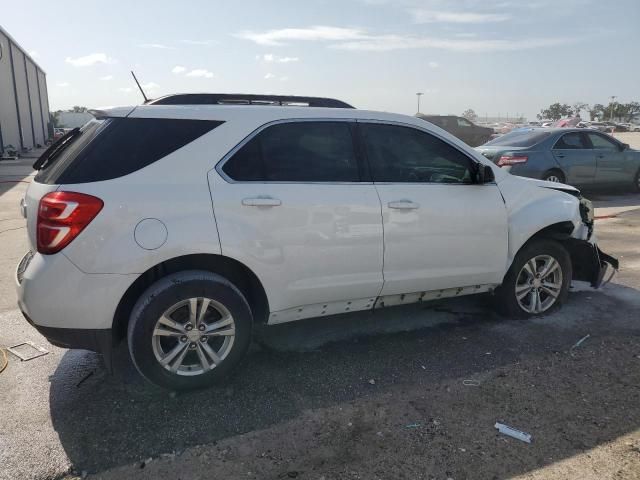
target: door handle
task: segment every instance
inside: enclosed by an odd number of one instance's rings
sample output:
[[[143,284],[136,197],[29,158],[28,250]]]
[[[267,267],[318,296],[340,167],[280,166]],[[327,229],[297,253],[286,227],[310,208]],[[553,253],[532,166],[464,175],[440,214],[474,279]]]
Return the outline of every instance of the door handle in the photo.
[[[563,154],[556,154],[556,157],[561,158],[565,158],[565,155]]]
[[[394,209],[418,209],[420,205],[416,203],[409,200],[404,199],[402,200],[389,202],[387,207]]]
[[[256,197],[251,197],[242,199],[242,205],[246,206],[269,207],[276,206],[280,206],[282,203],[280,199],[275,198],[267,196],[260,196]]]

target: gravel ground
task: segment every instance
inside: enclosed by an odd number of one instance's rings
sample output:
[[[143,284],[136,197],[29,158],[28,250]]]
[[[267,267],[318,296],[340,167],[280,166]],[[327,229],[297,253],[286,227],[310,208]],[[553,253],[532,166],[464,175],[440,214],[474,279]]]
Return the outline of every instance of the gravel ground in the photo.
[[[225,387],[175,396],[145,384],[136,374],[124,350],[118,351],[115,375],[110,376],[102,368],[99,355],[82,351],[65,351],[48,345],[14,310],[13,269],[25,247],[24,231],[0,233],[4,249],[17,259],[0,259],[0,346],[30,339],[50,350],[47,356],[21,363],[14,356],[0,378],[0,479],[81,477],[83,472],[91,478],[259,478],[344,479],[407,478],[640,479],[640,252],[637,241],[640,230],[640,198],[636,195],[598,195],[594,197],[598,211],[617,216],[597,221],[597,232],[604,250],[621,258],[622,269],[612,284],[597,292],[577,283],[564,309],[536,320],[516,321],[494,316],[484,296],[292,323],[263,330],[238,374]],[[21,225],[15,206],[24,186],[17,184],[0,192],[0,216]],[[497,420],[533,435],[530,445],[497,433],[493,426]],[[571,347],[588,335],[579,347]]]

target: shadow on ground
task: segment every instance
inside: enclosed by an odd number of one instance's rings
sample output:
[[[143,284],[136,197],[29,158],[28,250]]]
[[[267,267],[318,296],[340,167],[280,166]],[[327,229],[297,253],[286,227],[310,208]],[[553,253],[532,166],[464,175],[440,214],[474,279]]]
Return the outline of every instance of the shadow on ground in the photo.
[[[259,333],[259,341],[234,377],[224,386],[186,394],[173,395],[144,383],[136,374],[124,349],[119,350],[115,376],[106,375],[98,355],[79,351],[66,352],[51,380],[50,403],[52,423],[76,471],[97,471],[197,445],[210,444],[237,435],[283,424],[313,409],[370,402],[373,410],[394,411],[408,423],[444,416],[452,423],[448,434],[454,439],[483,438],[479,431],[494,433],[491,422],[501,419],[533,430],[541,445],[511,462],[499,461],[500,476],[521,473],[603,443],[640,428],[640,359],[640,332],[637,321],[640,309],[611,295],[585,291],[574,293],[563,310],[532,321],[501,320],[488,310],[486,296],[389,309],[375,313],[353,314],[272,327]],[[586,334],[591,334],[582,354],[576,356],[570,347]],[[463,379],[480,379],[483,388],[473,390],[461,386]],[[613,291],[637,297],[638,291],[613,285]],[[492,455],[492,445],[480,446],[484,454]],[[473,479],[473,460],[466,475]],[[475,422],[483,418],[482,428]]]

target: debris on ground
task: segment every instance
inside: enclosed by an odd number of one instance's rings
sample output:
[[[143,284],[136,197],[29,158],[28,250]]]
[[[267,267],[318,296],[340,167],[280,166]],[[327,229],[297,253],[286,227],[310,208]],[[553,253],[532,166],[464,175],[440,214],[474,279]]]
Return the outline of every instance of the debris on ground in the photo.
[[[367,382],[370,383],[368,384],[375,385],[375,383],[376,383],[374,379],[371,379]]]
[[[466,386],[480,386],[480,382],[476,380],[463,380],[463,385]]]
[[[522,441],[527,443],[531,443],[532,436],[529,434],[513,428],[504,424],[496,422],[494,426],[499,432],[503,434]]]
[[[405,428],[418,428],[422,425],[419,423],[413,423],[405,426]]]
[[[30,341],[26,341],[7,348],[7,350],[17,357],[22,361],[28,361],[49,354],[48,350],[41,347]]]
[[[570,349],[570,354],[573,355],[573,351],[577,348],[585,341],[589,338],[590,338],[590,334],[587,334],[587,335],[583,337],[574,344]]]

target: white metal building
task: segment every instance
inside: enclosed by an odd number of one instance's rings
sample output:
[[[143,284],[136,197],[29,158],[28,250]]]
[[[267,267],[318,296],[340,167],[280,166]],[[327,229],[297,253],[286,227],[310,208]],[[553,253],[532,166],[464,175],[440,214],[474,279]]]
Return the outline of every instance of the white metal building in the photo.
[[[44,146],[46,140],[50,135],[49,107],[45,72],[41,68],[15,40],[0,25],[0,154],[10,145],[18,151],[24,151],[40,146]]]

